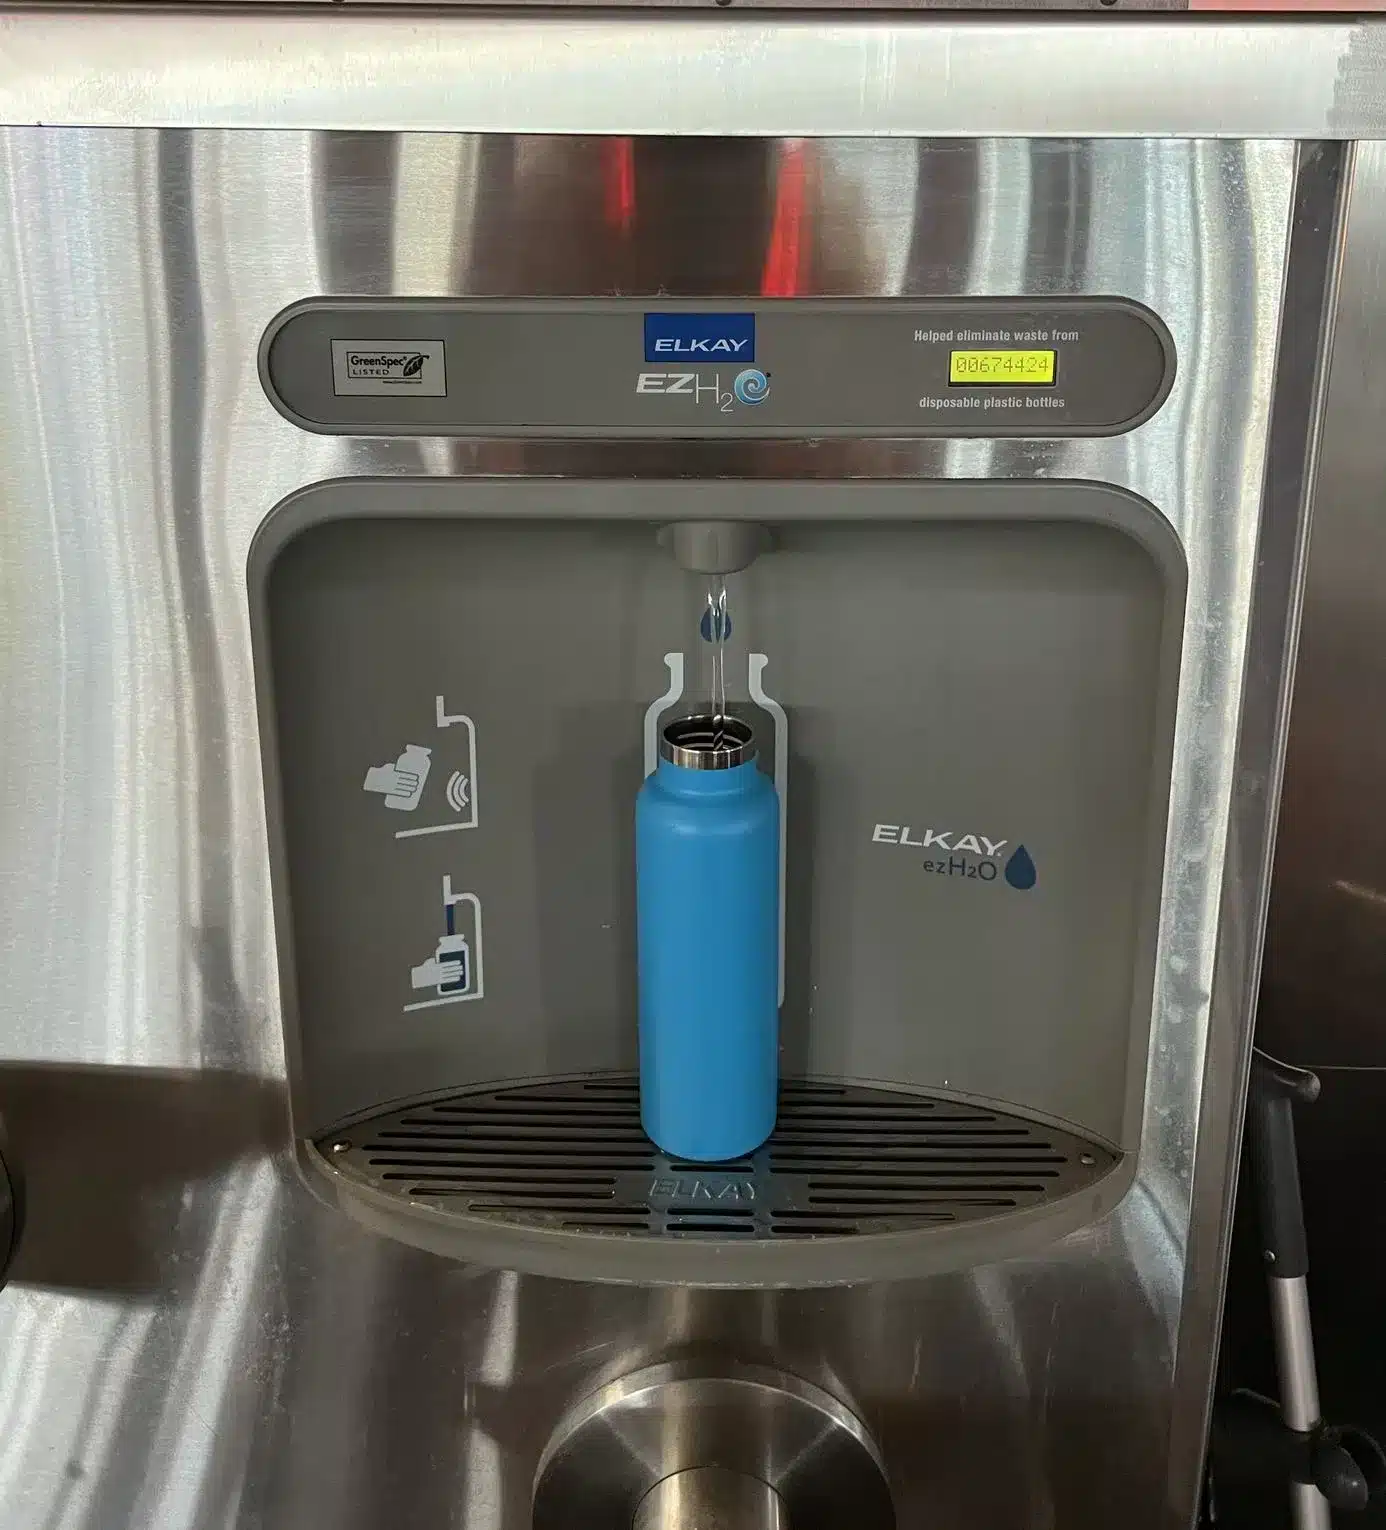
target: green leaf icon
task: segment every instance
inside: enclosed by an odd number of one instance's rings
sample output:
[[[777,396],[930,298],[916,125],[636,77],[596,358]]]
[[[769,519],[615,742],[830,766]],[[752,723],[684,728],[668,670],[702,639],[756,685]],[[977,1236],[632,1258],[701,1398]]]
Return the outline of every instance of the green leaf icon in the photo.
[[[425,355],[419,354],[411,357],[404,365],[402,375],[406,377],[414,376],[420,373],[425,361]]]

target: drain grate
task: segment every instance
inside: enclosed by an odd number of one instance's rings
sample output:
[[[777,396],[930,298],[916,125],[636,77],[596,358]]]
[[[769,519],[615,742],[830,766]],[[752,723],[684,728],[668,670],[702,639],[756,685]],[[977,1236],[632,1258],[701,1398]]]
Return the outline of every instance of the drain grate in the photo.
[[[850,1236],[990,1218],[1070,1194],[1103,1177],[1117,1161],[1108,1149],[1023,1117],[928,1096],[850,1085],[788,1081],[782,1084],[777,1129],[766,1146],[744,1159],[710,1166],[673,1160],[656,1149],[641,1130],[636,1079],[621,1076],[490,1088],[392,1109],[317,1144],[338,1171],[403,1199],[469,1215],[575,1232],[750,1240]]]

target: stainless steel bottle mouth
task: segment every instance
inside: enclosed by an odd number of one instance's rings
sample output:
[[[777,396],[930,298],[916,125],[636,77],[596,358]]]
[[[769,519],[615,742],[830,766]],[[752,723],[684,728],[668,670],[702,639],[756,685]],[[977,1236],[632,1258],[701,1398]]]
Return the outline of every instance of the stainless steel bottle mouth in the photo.
[[[660,758],[682,767],[697,770],[723,770],[733,768],[754,759],[756,754],[753,731],[745,722],[733,717],[714,718],[709,715],[695,715],[671,722],[663,729],[660,741]]]

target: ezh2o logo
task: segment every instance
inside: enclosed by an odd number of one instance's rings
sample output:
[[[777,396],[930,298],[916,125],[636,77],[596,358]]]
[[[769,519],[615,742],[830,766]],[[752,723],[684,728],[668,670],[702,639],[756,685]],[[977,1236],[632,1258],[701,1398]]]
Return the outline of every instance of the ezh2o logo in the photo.
[[[749,362],[755,359],[755,314],[647,313],[644,317],[645,362],[681,363],[698,366],[722,362]],[[745,366],[733,377],[730,389],[723,388],[721,374],[680,370],[638,373],[635,385],[636,394],[690,398],[695,404],[707,403],[724,413],[731,413],[736,404],[756,406],[769,394],[769,375],[755,367]]]
[[[748,368],[739,373],[733,382],[733,390],[737,400],[744,404],[754,405],[762,402],[769,392],[769,379],[765,373],[755,368]]]
[[[873,828],[872,842],[925,852],[920,861],[922,871],[932,874],[985,882],[1001,880],[1016,890],[1029,891],[1036,885],[1038,874],[1033,858],[1022,843],[1003,856],[1009,840],[993,840],[982,834],[953,830],[919,829],[907,824],[876,823]]]
[[[416,352],[404,352],[353,350],[346,355],[348,380],[378,380],[403,384],[420,384],[426,359],[424,354]]]

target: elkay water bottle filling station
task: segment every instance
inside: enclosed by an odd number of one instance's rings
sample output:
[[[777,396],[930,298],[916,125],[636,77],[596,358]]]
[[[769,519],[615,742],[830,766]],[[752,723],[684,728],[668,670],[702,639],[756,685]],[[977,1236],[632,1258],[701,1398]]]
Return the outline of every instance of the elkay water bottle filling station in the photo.
[[[83,1068],[187,1106],[145,1146],[164,1228],[145,1285],[36,1285],[21,1242],[6,1340],[48,1378],[15,1401],[16,1523],[188,1530],[668,1530],[717,1521],[764,1530],[1180,1530],[1197,1503],[1286,687],[1342,227],[1382,167],[1338,141],[1383,98],[1344,27],[846,14],[818,18],[737,8],[700,14],[390,9],[15,12],[0,44],[0,78],[29,126],[7,129],[0,292],[18,360],[6,398],[13,610],[0,678],[25,761],[10,826],[13,1054],[32,1070]]]
[[[1143,1085],[1186,566],[1169,524],[1135,494],[1097,483],[412,481],[323,483],[293,496],[266,521],[251,561],[268,771],[282,806],[276,822],[303,1161],[311,1179],[369,1225],[425,1247],[563,1274],[633,1280],[798,1284],[950,1269],[1050,1241],[1114,1207],[1129,1186]],[[1157,412],[1176,377],[1175,345],[1157,315],[1128,300],[765,305],[725,313],[694,304],[300,304],[271,326],[261,355],[265,383],[280,410],[319,429],[425,430],[434,417],[612,422],[630,432],[701,428],[703,415],[745,431],[918,429],[1118,435]],[[559,338],[546,384],[511,395],[505,366],[539,325]],[[596,356],[609,368],[578,390],[560,358]],[[494,359],[484,393],[450,356]],[[799,360],[826,344],[842,358],[827,378]]]

